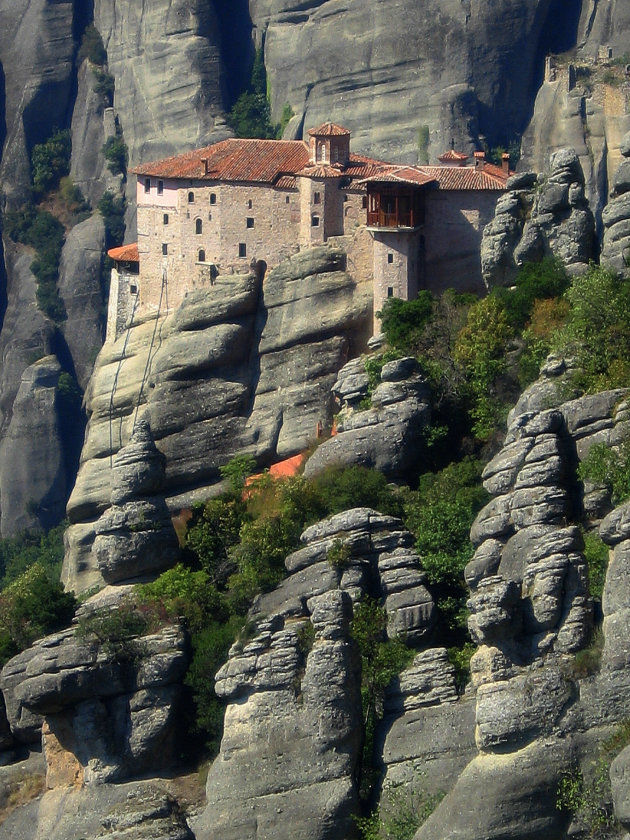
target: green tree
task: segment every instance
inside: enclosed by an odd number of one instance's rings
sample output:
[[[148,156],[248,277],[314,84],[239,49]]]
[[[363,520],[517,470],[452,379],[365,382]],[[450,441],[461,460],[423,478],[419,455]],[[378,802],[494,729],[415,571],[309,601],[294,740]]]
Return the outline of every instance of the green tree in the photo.
[[[429,291],[422,290],[415,299],[407,301],[393,297],[386,300],[381,311],[376,316],[380,318],[382,329],[388,344],[392,347],[407,352],[414,352],[423,330],[433,313],[433,297]]]
[[[32,176],[34,191],[40,195],[57,186],[61,177],[69,174],[70,168],[70,158],[72,145],[71,140],[71,134],[69,130],[56,130],[46,142],[34,146],[31,154]]]

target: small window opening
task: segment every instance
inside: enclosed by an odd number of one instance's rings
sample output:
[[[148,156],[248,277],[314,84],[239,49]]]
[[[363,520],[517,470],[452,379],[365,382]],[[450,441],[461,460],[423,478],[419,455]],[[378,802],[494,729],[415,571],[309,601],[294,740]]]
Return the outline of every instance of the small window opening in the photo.
[[[311,221],[312,227],[318,227],[320,223],[320,219],[318,215],[313,215]]]
[[[313,197],[313,203],[316,204],[320,204],[321,202],[321,193],[319,192],[314,192]]]
[[[254,226],[254,218],[250,217],[247,217],[246,222],[246,227],[249,228],[253,228]]]
[[[367,196],[362,196],[362,209],[367,209],[368,203],[368,201]]]
[[[215,193],[211,193],[210,196],[210,203],[211,205],[215,205],[216,203],[217,197]]]
[[[205,250],[201,249],[203,250],[199,250],[198,255],[198,262],[202,263],[205,262],[206,257],[205,254]]]
[[[190,191],[192,192],[188,192],[188,203],[194,203],[195,198],[194,197],[194,192]]]
[[[167,255],[168,253],[168,245],[165,243],[163,243],[162,246],[162,255]]]
[[[290,197],[287,195],[285,198],[285,203],[288,204],[289,204],[290,200]]]
[[[238,251],[239,257],[246,257],[247,253],[246,247],[246,243],[239,243],[239,249]]]
[[[150,189],[151,185],[150,178],[145,178],[144,181],[144,192],[146,193],[150,193]]]
[[[162,180],[158,180],[157,185],[157,194],[159,195],[163,195],[164,186]]]
[[[164,225],[168,225],[169,223],[169,215],[165,213],[164,215],[163,213],[163,223]]]
[[[208,214],[208,220],[211,221],[212,219],[212,214],[210,211]]]
[[[203,224],[201,219],[199,217],[195,222],[195,233],[198,235],[202,233]]]
[[[388,287],[387,292],[387,297],[389,298],[393,297],[394,293],[394,291],[393,287]]]
[[[248,202],[248,208],[251,209],[253,205],[251,199],[249,199]]]
[[[393,264],[394,259],[393,258],[393,253],[389,252],[387,255],[387,260],[388,264]]]
[[[134,294],[133,295],[137,294],[138,289],[136,285],[134,284],[130,284],[129,291],[130,289],[130,294]]]

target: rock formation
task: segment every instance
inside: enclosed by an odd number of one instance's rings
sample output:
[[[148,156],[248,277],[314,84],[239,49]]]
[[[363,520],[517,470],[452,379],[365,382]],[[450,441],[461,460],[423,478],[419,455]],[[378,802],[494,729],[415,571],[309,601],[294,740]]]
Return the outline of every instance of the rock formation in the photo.
[[[329,427],[332,421],[330,389],[347,358],[363,345],[371,325],[370,289],[355,284],[344,270],[344,252],[324,246],[303,252],[270,272],[263,285],[255,275],[220,275],[210,289],[188,294],[181,307],[164,319],[136,324],[113,344],[104,346],[86,396],[86,406],[90,419],[78,478],[68,509],[73,524],[68,533],[69,548],[63,574],[64,583],[80,591],[101,580],[90,551],[95,532],[95,521],[109,504],[110,456],[128,441],[139,411],[146,411],[154,441],[166,458],[165,492],[171,508],[179,509],[195,498],[208,498],[208,487],[220,481],[219,467],[241,452],[251,452],[262,466],[304,450],[316,435],[318,426]],[[315,307],[319,318],[311,317]]]
[[[342,407],[336,419],[336,435],[319,446],[305,464],[305,476],[311,477],[331,465],[358,465],[377,469],[390,478],[401,478],[416,474],[425,449],[425,436],[430,420],[429,388],[419,373],[417,362],[409,357],[387,363],[383,366],[379,384],[369,394],[369,379],[363,358],[354,359],[342,368],[331,391]]]
[[[584,194],[584,177],[576,152],[571,149],[562,149],[551,155],[548,177],[527,173],[512,176],[507,183],[508,192],[501,196],[497,203],[494,219],[484,229],[481,250],[482,274],[487,287],[512,284],[518,267],[525,262],[539,262],[545,257],[555,255],[571,273],[581,273],[596,255],[594,233],[594,218]]]
[[[216,674],[216,693],[228,700],[221,750],[210,771],[207,784],[207,807],[194,828],[197,840],[269,838],[284,834],[297,838],[339,838],[352,829],[351,815],[357,810],[357,770],[362,744],[360,672],[356,649],[349,633],[353,602],[367,594],[382,598],[389,616],[388,633],[405,633],[408,644],[418,646],[424,643],[435,619],[435,607],[425,584],[419,561],[411,548],[411,535],[402,529],[400,521],[361,507],[336,515],[307,529],[302,536],[303,547],[286,558],[289,577],[272,592],[260,597],[249,615],[257,624],[253,640],[232,646],[227,664]],[[344,563],[333,563],[331,548],[340,542],[348,549]]]
[[[626,277],[630,276],[630,131],[624,137],[620,146],[620,151],[624,159],[614,177],[612,186],[611,197],[602,214],[602,220],[604,228],[604,235],[601,259],[602,264],[614,269],[622,275]]]

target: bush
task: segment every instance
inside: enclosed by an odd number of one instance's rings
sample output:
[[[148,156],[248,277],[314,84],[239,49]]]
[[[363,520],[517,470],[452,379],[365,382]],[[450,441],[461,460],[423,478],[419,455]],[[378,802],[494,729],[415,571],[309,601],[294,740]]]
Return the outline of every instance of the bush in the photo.
[[[584,533],[584,556],[588,567],[589,591],[590,595],[597,600],[601,601],[608,563],[609,555],[609,548],[601,539],[596,531],[589,531]]]
[[[83,34],[78,54],[78,61],[81,62],[86,58],[95,65],[104,65],[107,61],[107,54],[100,34],[97,28],[93,24],[89,24],[86,28]]]
[[[615,273],[592,265],[584,277],[576,278],[566,294],[571,307],[570,320],[558,339],[558,344],[574,353],[582,373],[577,377],[579,386],[585,391],[593,392],[610,388],[627,386],[630,380],[630,281],[619,278]]]
[[[526,263],[518,269],[514,288],[495,288],[492,294],[500,300],[504,308],[508,322],[515,329],[522,330],[530,319],[535,301],[540,300],[557,298],[565,292],[569,285],[570,281],[566,270],[560,261],[554,258],[546,258],[539,263]]]
[[[27,571],[31,566],[40,565],[45,569],[52,580],[59,579],[64,553],[63,535],[67,524],[64,522],[44,533],[23,533],[14,537],[0,540],[0,590],[13,582]]]
[[[124,237],[125,227],[124,217],[125,213],[126,205],[124,196],[116,196],[110,191],[105,191],[98,204],[98,209],[103,217],[106,231],[106,247],[109,249],[121,245]]]
[[[121,136],[117,135],[108,138],[103,147],[103,153],[108,163],[108,167],[113,174],[126,174],[128,161],[128,149]]]
[[[69,130],[56,130],[46,142],[34,146],[31,156],[33,188],[36,194],[42,194],[56,187],[61,177],[69,174],[70,169],[71,143],[71,134]]]
[[[407,301],[392,297],[386,300],[381,311],[376,314],[381,319],[381,327],[387,342],[391,347],[407,352],[414,352],[423,330],[426,324],[432,315],[434,302],[430,292],[424,290],[419,292],[417,299]]]
[[[578,467],[578,475],[582,481],[587,480],[607,488],[610,493],[613,504],[617,505],[630,498],[630,439],[618,447],[610,448],[607,444],[597,443],[592,446],[587,455]]]
[[[115,88],[115,80],[113,75],[106,71],[97,68],[93,68],[93,73],[95,80],[93,87],[93,91],[101,97],[102,103],[106,106],[112,106]]]
[[[568,321],[570,310],[569,302],[564,298],[535,300],[532,307],[531,317],[528,326],[523,332],[524,348],[519,360],[519,382],[523,388],[539,376],[540,369],[551,349],[556,335],[561,331]]]
[[[50,574],[43,564],[38,562],[31,566],[0,593],[0,666],[4,665],[8,658],[27,648],[38,638],[66,627],[72,619],[76,606],[76,601],[73,594],[64,592],[60,582],[52,580]]]
[[[388,782],[384,785],[379,808],[367,817],[354,818],[363,840],[411,840],[420,826],[428,819],[444,796],[442,792],[432,795],[426,792],[418,780],[407,782]]]
[[[470,414],[473,421],[472,430],[480,440],[487,439],[498,424],[502,407],[496,393],[496,381],[506,370],[505,358],[509,340],[514,336],[503,304],[495,296],[489,296],[480,300],[469,309],[466,326],[460,331],[455,344],[454,357],[457,362],[462,365],[468,384],[472,405]]]

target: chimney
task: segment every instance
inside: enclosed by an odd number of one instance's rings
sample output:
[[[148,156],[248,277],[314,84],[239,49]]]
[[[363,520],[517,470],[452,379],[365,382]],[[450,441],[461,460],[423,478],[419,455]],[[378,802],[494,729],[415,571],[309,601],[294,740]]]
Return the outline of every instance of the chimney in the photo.
[[[209,170],[208,163],[208,158],[201,158],[201,161],[204,166],[204,175],[208,175]]]
[[[510,157],[509,153],[503,153],[501,158],[502,164],[502,169],[506,176],[509,175],[509,163]]]
[[[485,151],[475,151],[474,154],[475,170],[478,171],[483,169],[485,164]]]

